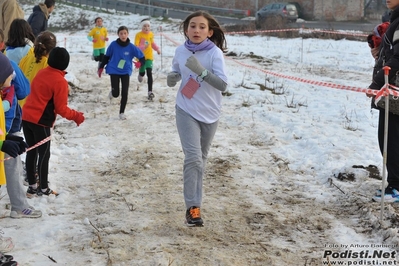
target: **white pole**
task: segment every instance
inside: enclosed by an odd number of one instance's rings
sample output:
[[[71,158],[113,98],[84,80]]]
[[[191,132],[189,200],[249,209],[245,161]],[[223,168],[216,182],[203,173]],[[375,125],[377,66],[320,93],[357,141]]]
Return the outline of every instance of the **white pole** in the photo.
[[[385,96],[385,114],[384,129],[384,133],[383,154],[383,172],[381,194],[381,208],[380,219],[380,223],[382,223],[383,218],[384,206],[385,186],[386,174],[387,152],[388,132],[389,110],[389,102],[388,79],[389,71],[391,68],[387,66],[385,66],[384,68],[383,66],[384,72],[385,83],[384,88],[388,94],[386,95]]]
[[[160,43],[161,49],[160,47],[161,51],[161,72],[163,68],[162,60],[163,54],[163,49],[162,51],[163,46],[162,39],[163,37],[162,26],[159,26],[161,34],[160,35],[161,40],[160,38]]]

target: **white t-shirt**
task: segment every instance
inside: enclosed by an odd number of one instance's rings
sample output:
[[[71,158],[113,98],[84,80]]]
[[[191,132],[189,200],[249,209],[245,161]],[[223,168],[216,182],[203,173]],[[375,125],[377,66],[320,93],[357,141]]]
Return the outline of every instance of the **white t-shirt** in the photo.
[[[216,122],[220,118],[222,95],[220,91],[210,85],[205,81],[200,82],[200,86],[191,99],[188,98],[181,93],[182,89],[186,84],[191,76],[195,80],[198,75],[193,72],[188,68],[185,65],[188,58],[193,55],[197,58],[201,65],[209,71],[221,78],[221,79],[227,83],[227,78],[225,72],[225,65],[223,53],[217,46],[215,46],[209,50],[196,51],[195,53],[191,52],[183,45],[176,48],[175,55],[172,62],[172,71],[180,73],[182,78],[181,83],[176,98],[176,104],[182,109],[196,119],[200,121],[208,124]]]

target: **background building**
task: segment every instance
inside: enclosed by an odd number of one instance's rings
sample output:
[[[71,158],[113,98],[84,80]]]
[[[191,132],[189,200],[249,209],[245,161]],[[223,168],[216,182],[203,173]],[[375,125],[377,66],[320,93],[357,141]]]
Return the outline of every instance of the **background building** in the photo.
[[[355,21],[367,19],[380,19],[382,14],[386,9],[385,4],[385,0],[295,0],[301,7],[302,18],[309,20],[345,21]],[[277,2],[290,2],[292,1],[269,0],[172,0],[175,2],[199,5],[200,6],[209,6],[222,8],[226,8],[248,10],[249,15],[254,16],[256,11],[267,4]],[[139,1],[134,1],[146,4],[150,2],[155,5],[163,0],[143,0]]]

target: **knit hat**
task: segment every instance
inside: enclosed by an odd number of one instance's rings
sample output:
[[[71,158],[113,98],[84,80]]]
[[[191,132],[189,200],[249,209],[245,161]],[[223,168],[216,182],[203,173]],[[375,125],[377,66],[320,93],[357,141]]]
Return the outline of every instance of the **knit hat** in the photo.
[[[143,19],[140,24],[142,28],[145,24],[146,25],[150,26],[151,24],[150,25],[150,20],[148,19]]]
[[[68,51],[64,48],[60,47],[56,47],[52,49],[49,55],[48,61],[48,65],[56,69],[60,70],[64,70],[68,67],[70,59],[70,57]]]
[[[9,60],[4,54],[0,52],[0,84],[2,84],[6,81],[9,76],[13,74],[14,70]]]
[[[380,44],[384,35],[388,28],[390,24],[390,22],[383,22],[375,27],[372,34],[370,34],[367,36],[367,40],[370,48],[374,48],[379,47]]]

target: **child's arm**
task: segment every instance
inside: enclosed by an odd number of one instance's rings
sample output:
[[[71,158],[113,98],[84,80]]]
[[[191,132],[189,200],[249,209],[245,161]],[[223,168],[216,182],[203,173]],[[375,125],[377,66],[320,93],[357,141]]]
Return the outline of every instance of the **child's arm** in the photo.
[[[141,51],[143,51],[147,48],[145,44],[145,39],[143,38],[141,38],[139,42],[138,47]]]
[[[105,55],[103,58],[102,62],[99,65],[97,73],[98,73],[98,77],[100,77],[100,79],[105,66],[108,62],[110,58],[109,56]]]
[[[146,60],[144,55],[140,48],[134,45],[131,45],[131,52],[133,56],[132,60],[136,68],[139,68],[144,65]],[[133,60],[136,58],[138,61]]]
[[[108,55],[104,55],[103,59],[99,66],[99,69],[106,67],[104,66],[107,65],[110,59],[110,56]]]
[[[180,73],[176,72],[171,72],[167,74],[167,86],[170,87],[174,87],[177,83],[178,82],[181,80],[181,76]]]
[[[94,37],[95,31],[94,33],[95,28],[93,28],[89,33],[87,36],[87,38],[90,42],[94,43],[98,40],[94,39]]]
[[[152,42],[151,47],[156,51],[158,55],[161,54],[160,48],[159,48],[155,42]]]
[[[13,61],[10,61],[16,74],[13,80],[12,79],[12,84],[14,87],[14,89],[17,100],[21,100],[26,98],[30,93],[30,85],[29,81],[24,74],[17,64]]]
[[[192,56],[190,56],[187,60],[185,66],[187,67],[197,75],[202,77],[202,79],[215,88],[221,91],[225,91],[227,87],[227,83],[224,81],[218,76],[214,74],[210,71],[203,67],[197,59],[196,57]]]
[[[100,40],[107,41],[109,40],[107,31],[104,27],[103,29],[103,34],[100,38],[102,39]]]
[[[135,68],[139,68],[144,65],[146,60],[144,56],[140,58],[135,57],[139,60],[137,61],[133,61],[135,66]]]
[[[55,113],[69,120],[74,121],[77,125],[78,126],[82,123],[84,122],[85,118],[83,113],[69,108],[68,103],[68,84],[66,80],[64,80],[55,84],[54,83],[54,88],[58,88],[53,90],[53,98]]]
[[[135,36],[134,45],[138,47],[139,47],[140,40],[139,35],[139,34],[138,32]]]
[[[101,78],[102,73],[104,69],[105,65],[107,65],[110,59],[110,56],[106,55],[104,55],[103,59],[98,68],[98,76]]]
[[[90,42],[94,42],[93,43],[97,41],[95,38],[94,40],[92,36],[87,36],[87,38]]]
[[[93,29],[91,30],[90,31],[87,36],[87,39],[91,42],[93,42]]]
[[[4,112],[8,111],[11,108],[13,101],[15,93],[14,86],[12,85],[9,87],[5,88],[1,91],[2,95],[2,101]]]

